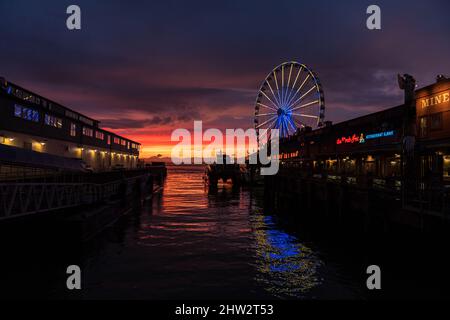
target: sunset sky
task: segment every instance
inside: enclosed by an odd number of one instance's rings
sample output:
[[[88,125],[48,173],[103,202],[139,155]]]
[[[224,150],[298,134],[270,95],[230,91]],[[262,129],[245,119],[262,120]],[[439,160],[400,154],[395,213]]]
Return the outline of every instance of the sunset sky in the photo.
[[[253,126],[254,103],[259,86],[271,69],[284,61],[295,60],[306,64],[316,71],[323,85],[326,104],[326,119],[336,122],[400,104],[403,96],[396,83],[396,73],[411,73],[417,80],[419,86],[431,84],[439,73],[450,74],[450,67],[448,34],[450,30],[449,1],[375,1],[382,9],[382,31],[369,31],[365,26],[368,1],[194,1],[84,1],[0,1],[0,24],[2,35],[0,42],[0,76],[101,121],[101,126],[142,143],[143,156],[170,155],[170,134],[176,128],[192,129],[194,120],[203,120],[205,127],[223,128],[249,128]],[[82,31],[68,31],[65,24],[67,5],[78,4],[82,11]]]

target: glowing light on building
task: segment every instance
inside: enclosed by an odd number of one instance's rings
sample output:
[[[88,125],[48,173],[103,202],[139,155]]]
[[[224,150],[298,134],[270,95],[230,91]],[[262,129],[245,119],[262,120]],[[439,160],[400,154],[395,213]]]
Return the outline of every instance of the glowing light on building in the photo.
[[[364,143],[364,138],[363,134],[358,135],[354,134],[351,136],[347,136],[349,137],[344,136],[340,138],[337,139],[336,143],[337,145],[346,144],[360,143]]]
[[[389,137],[394,136],[395,132],[392,130],[393,131],[380,132],[367,135],[366,136],[366,140],[381,138],[385,137]]]

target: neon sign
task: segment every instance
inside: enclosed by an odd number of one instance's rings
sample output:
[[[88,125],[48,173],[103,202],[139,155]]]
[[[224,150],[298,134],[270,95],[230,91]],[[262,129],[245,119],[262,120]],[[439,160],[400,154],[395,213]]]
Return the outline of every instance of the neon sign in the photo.
[[[346,137],[344,136],[342,137],[337,139],[336,143],[337,145],[346,144],[361,143],[365,143],[364,134],[361,133],[359,136],[355,134],[354,134],[351,136]]]
[[[393,131],[389,131],[383,132],[375,133],[367,135],[366,136],[366,140],[381,138],[386,137],[394,136],[395,132],[392,130]]]
[[[354,144],[356,143],[363,144],[368,140],[382,138],[387,137],[391,137],[395,135],[395,130],[381,132],[369,134],[365,136],[364,133],[358,134],[360,135],[354,134],[350,136],[344,136],[340,138],[337,139],[336,143],[337,145],[346,144]]]

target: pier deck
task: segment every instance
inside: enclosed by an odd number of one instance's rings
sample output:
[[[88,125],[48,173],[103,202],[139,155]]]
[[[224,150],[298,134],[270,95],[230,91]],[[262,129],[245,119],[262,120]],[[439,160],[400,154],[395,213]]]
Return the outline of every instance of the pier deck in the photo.
[[[35,214],[52,212],[85,206],[92,206],[106,203],[113,200],[125,199],[132,194],[140,194],[144,192],[152,192],[154,179],[161,179],[166,173],[164,166],[157,166],[140,169],[95,173],[60,174],[33,178],[17,181],[0,182],[0,220],[15,218]]]

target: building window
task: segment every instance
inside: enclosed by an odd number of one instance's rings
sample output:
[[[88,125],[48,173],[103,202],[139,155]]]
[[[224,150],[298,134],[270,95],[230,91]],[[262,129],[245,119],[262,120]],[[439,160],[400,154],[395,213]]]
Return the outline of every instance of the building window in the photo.
[[[114,144],[120,144],[120,139],[118,137],[114,137],[113,142],[114,140]]]
[[[83,135],[90,137],[93,137],[93,129],[87,127],[83,127]]]
[[[33,95],[27,92],[23,92],[23,94],[22,99],[26,101],[28,101],[34,103],[35,103],[36,99]]]
[[[70,135],[73,137],[77,136],[76,135],[76,124],[72,123],[71,122],[70,131]]]
[[[111,143],[111,137],[109,134],[107,137],[107,144],[110,145]]]
[[[96,138],[102,140],[104,140],[104,133],[97,131],[96,132]]]
[[[420,136],[422,137],[426,137],[428,134],[428,120],[426,116],[420,118]]]
[[[71,111],[67,110],[65,110],[65,114],[66,116],[76,120],[78,120],[78,115],[75,113]]]
[[[436,131],[438,130],[442,130],[442,123],[443,125],[442,117],[442,113],[438,113],[430,115],[430,130]]]
[[[443,174],[445,179],[449,179],[450,181],[450,155],[444,155],[443,158]]]
[[[124,146],[126,146],[126,141],[122,139],[121,141],[121,145]]]
[[[22,118],[22,107],[17,105],[15,105],[15,116],[21,118]]]
[[[79,116],[79,120],[84,123],[89,125],[92,126],[94,125],[93,121],[82,116]]]
[[[36,122],[39,122],[39,112],[35,110],[18,105],[15,105],[14,115],[25,120]]]
[[[14,95],[19,98],[22,99],[22,91],[19,89],[15,89],[14,91]]]
[[[46,114],[45,117],[45,124],[56,128],[62,128],[62,119]]]

